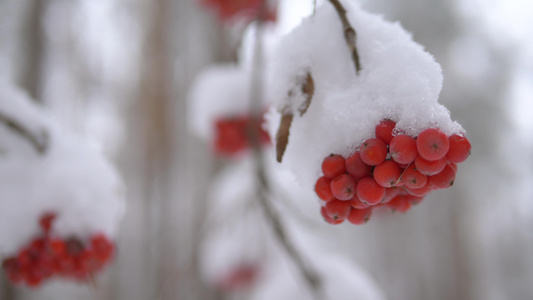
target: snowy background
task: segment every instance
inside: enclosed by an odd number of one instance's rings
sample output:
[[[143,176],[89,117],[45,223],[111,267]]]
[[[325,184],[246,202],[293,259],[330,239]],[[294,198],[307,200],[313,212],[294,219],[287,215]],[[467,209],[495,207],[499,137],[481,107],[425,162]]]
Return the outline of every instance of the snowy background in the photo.
[[[214,114],[215,106],[198,114],[190,101],[196,77],[217,62],[227,69],[247,71],[251,55],[249,47],[239,48],[239,30],[219,25],[216,16],[192,0],[80,0],[0,0],[0,111],[24,114],[22,104],[8,104],[9,89],[18,91],[47,113],[42,122],[61,124],[59,133],[71,152],[56,152],[62,162],[80,157],[98,160],[96,164],[80,164],[103,176],[94,179],[101,191],[73,189],[79,180],[65,172],[69,180],[53,189],[59,194],[98,197],[89,214],[108,223],[80,222],[72,231],[92,230],[100,225],[116,239],[118,250],[117,260],[98,279],[95,286],[53,280],[38,289],[11,286],[0,273],[0,300],[115,299],[309,299],[310,292],[272,233],[268,223],[253,200],[253,169],[248,160],[234,161],[213,157],[206,137],[211,133],[194,125]],[[295,246],[324,279],[326,299],[470,299],[530,299],[533,295],[533,132],[533,2],[526,0],[425,0],[361,0],[360,7],[391,22],[398,22],[442,67],[443,83],[439,101],[463,127],[472,144],[472,156],[461,165],[453,188],[432,193],[422,203],[405,214],[376,213],[368,224],[358,227],[347,224],[333,227],[320,221],[318,200],[312,191],[296,184],[291,174],[279,169],[268,151],[265,165],[279,199],[273,201]],[[312,13],[312,0],[280,0],[278,29],[266,30],[265,48],[271,49],[276,40]],[[4,211],[17,204],[0,198],[1,213],[11,217],[0,220],[2,237],[16,242],[1,251],[12,251],[37,225],[18,226],[19,220]],[[220,282],[230,268],[243,265],[253,265],[261,270],[251,287],[238,291],[227,290]],[[2,184],[12,187],[38,175],[30,161],[36,156],[25,144],[15,146],[20,178],[1,173]],[[10,145],[18,141],[0,130],[0,142]],[[126,201],[125,215],[118,229],[114,221],[123,213],[120,198]],[[38,117],[28,117],[28,127],[41,122]],[[236,88],[230,92],[245,95],[249,91]],[[229,97],[214,90],[206,95]],[[8,191],[0,191],[0,197],[8,197]],[[51,168],[62,169],[49,160]]]

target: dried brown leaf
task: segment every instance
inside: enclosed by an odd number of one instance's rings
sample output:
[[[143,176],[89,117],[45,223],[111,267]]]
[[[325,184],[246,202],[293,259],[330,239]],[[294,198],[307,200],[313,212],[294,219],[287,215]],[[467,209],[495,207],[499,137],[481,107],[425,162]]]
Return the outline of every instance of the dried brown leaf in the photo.
[[[300,116],[303,116],[307,111],[311,103],[312,99],[314,95],[314,91],[315,89],[313,77],[312,78],[311,73],[307,73],[305,82],[303,83],[302,88],[302,93],[306,95],[306,99],[303,105],[299,110],[300,114]]]
[[[283,156],[287,146],[290,132],[290,128],[293,120],[293,113],[286,113],[288,114],[283,114],[278,131],[276,135],[276,160],[281,163]]]

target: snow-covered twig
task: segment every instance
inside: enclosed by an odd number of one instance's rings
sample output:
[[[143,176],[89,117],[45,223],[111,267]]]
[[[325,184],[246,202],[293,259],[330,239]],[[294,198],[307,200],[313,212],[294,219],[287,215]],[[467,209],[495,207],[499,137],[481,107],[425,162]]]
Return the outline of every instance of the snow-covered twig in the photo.
[[[291,242],[288,237],[286,231],[274,206],[270,201],[269,196],[271,189],[266,175],[263,155],[260,146],[259,137],[259,133],[256,126],[251,122],[247,131],[251,142],[258,183],[258,190],[257,195],[261,206],[266,216],[273,228],[274,234],[278,240],[298,269],[306,282],[312,291],[315,299],[322,299],[322,293],[321,280],[317,273],[306,264],[301,254]],[[258,15],[254,49],[251,89],[251,115],[256,122],[260,122],[262,114],[262,96],[263,90],[262,81],[262,48],[262,21],[265,9],[264,10],[265,1]]]
[[[339,0],[329,0],[335,8],[338,14],[343,26],[343,30],[346,43],[350,51],[352,56],[352,60],[354,61],[356,72],[357,75],[361,69],[358,52],[356,46],[356,32],[348,20],[346,16],[347,11],[346,10]]]
[[[30,142],[37,152],[41,154],[45,153],[48,147],[49,137],[47,131],[43,130],[39,133],[39,136],[33,133],[21,124],[16,120],[0,112],[0,122],[4,124],[8,128],[21,136]]]

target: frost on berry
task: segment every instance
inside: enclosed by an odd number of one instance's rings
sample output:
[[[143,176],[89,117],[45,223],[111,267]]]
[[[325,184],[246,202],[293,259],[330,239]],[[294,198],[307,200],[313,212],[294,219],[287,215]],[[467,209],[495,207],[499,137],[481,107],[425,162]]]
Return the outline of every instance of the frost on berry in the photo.
[[[394,211],[405,212],[406,212],[411,208],[411,204],[407,195],[398,195],[388,202],[385,204],[389,207]]]
[[[404,184],[406,188],[416,189],[421,188],[426,184],[428,180],[427,176],[420,173],[416,168],[414,164],[410,164],[404,171],[401,179]]]
[[[448,188],[452,186],[454,182],[455,178],[456,172],[453,168],[453,167],[448,164],[441,172],[435,175],[431,176],[429,176],[429,182],[435,187],[441,189]]]
[[[423,158],[420,155],[415,158],[414,164],[416,168],[421,174],[428,175],[433,175],[437,174],[443,170],[446,165],[446,158],[444,157],[438,160],[433,161],[429,161]]]
[[[360,147],[360,151],[361,160],[365,163],[369,165],[374,166],[384,162],[387,156],[387,145],[381,139],[373,138],[364,141]]]
[[[388,145],[392,139],[393,137],[393,131],[397,123],[393,121],[388,119],[385,119],[378,124],[375,129],[375,133],[376,137],[380,139],[386,143]]]
[[[319,198],[327,202],[334,200],[335,198],[332,193],[330,185],[331,181],[331,179],[324,176],[321,176],[317,181],[315,187],[315,191]]]
[[[326,203],[325,208],[327,213],[332,219],[337,220],[344,220],[346,217],[349,211],[351,206],[349,202],[350,201],[348,201],[335,200],[330,202]]]
[[[334,178],[346,172],[346,169],[345,160],[342,156],[338,155],[331,154],[323,160],[322,165],[322,171],[325,176],[329,178]]]
[[[321,208],[321,214],[324,220],[325,221],[330,224],[335,225],[342,223],[344,220],[344,218],[340,218],[336,219],[332,217],[329,215],[325,206],[324,206],[322,207]]]
[[[364,209],[369,207],[370,205],[366,203],[361,201],[357,196],[358,195],[354,195],[349,201],[350,201],[350,206],[351,204],[352,208],[360,209]]]
[[[393,137],[390,143],[389,148],[391,158],[396,162],[403,164],[408,164],[412,162],[416,158],[417,154],[417,150],[416,143],[415,139],[409,136],[405,135],[398,135]]]
[[[372,213],[372,209],[370,208],[358,209],[352,208],[349,213],[346,219],[351,223],[356,225],[360,225],[364,224],[368,222],[370,218]]]
[[[385,195],[385,188],[380,185],[376,182],[374,178],[370,177],[365,177],[360,180],[357,184],[357,195],[360,200],[371,205],[374,205],[382,201]]]
[[[331,180],[331,190],[336,199],[343,200],[349,200],[355,195],[356,181],[351,175],[347,174],[342,174]]]
[[[346,168],[347,172],[355,178],[361,178],[366,177],[371,175],[372,170],[372,166],[368,165],[362,161],[360,155],[359,151],[356,152],[346,159]]]
[[[416,141],[417,149],[420,155],[425,159],[430,161],[439,160],[445,156],[449,149],[449,143],[448,138],[444,132],[437,128],[430,128],[421,132],[418,136]]]
[[[396,185],[400,178],[402,171],[398,165],[394,162],[390,160],[386,160],[386,161],[376,166],[373,172],[373,176],[377,183],[384,187],[391,187]]]
[[[450,162],[456,163],[460,163],[466,160],[470,154],[471,146],[469,140],[465,137],[458,135],[453,135],[449,137],[449,149],[446,155],[446,159]]]
[[[428,179],[426,183],[423,187],[415,189],[413,188],[405,187],[405,190],[411,195],[417,196],[421,197],[427,195],[430,191],[434,189],[434,187],[430,182]]]

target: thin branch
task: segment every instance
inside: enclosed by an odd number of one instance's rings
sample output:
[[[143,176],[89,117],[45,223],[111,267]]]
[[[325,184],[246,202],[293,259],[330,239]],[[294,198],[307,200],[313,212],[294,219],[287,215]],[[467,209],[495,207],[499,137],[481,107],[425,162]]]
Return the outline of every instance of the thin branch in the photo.
[[[316,14],[317,0],[313,0],[313,16]]]
[[[39,154],[43,154],[47,151],[49,138],[47,131],[41,131],[39,136],[33,133],[21,124],[15,120],[4,114],[0,112],[0,123],[4,123],[9,129],[26,139],[36,150]]]
[[[361,69],[359,58],[359,55],[356,46],[356,32],[348,20],[346,15],[347,11],[346,10],[339,0],[329,0],[335,8],[338,14],[343,26],[343,30],[346,43],[352,55],[352,59],[354,62],[356,73],[358,75]]]
[[[306,264],[302,256],[291,242],[281,221],[279,216],[267,195],[271,190],[266,175],[263,155],[260,146],[258,127],[254,124],[262,119],[263,108],[262,107],[263,82],[262,73],[263,68],[262,45],[262,24],[265,8],[264,6],[266,1],[263,1],[263,8],[258,14],[254,51],[254,58],[252,70],[251,97],[251,112],[252,118],[256,122],[250,122],[247,132],[251,143],[258,182],[258,188],[257,195],[261,206],[267,219],[272,225],[274,233],[280,244],[285,250],[300,272],[306,282],[313,293],[315,299],[322,299],[321,280],[317,273]]]

